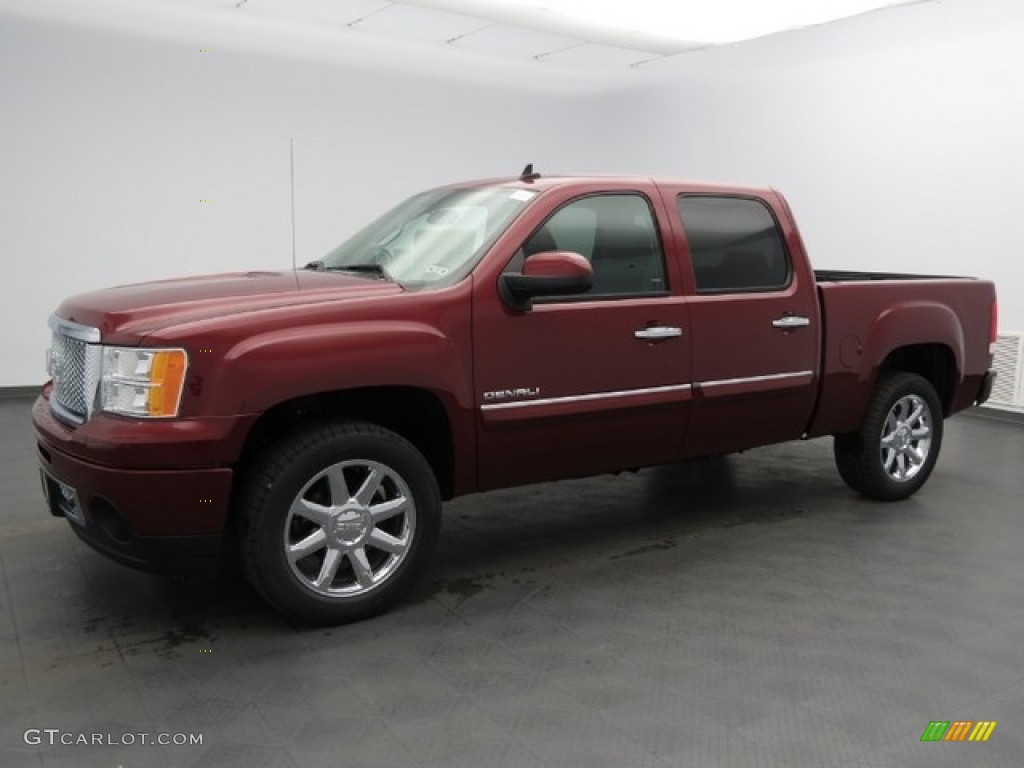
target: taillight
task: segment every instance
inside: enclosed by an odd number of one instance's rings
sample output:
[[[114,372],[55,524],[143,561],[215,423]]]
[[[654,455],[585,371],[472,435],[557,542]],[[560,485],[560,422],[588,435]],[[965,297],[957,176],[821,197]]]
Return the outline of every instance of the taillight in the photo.
[[[989,349],[990,355],[994,354],[996,345],[998,326],[998,317],[997,302],[993,301],[990,308],[989,344]]]

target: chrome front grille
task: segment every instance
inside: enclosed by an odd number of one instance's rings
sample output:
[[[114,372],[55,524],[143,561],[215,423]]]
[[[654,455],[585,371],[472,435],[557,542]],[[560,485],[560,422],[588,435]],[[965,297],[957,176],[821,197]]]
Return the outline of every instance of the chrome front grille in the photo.
[[[49,372],[53,380],[53,388],[50,401],[53,412],[64,420],[82,424],[92,413],[99,376],[100,361],[99,330],[51,316],[50,325],[53,332],[49,363]]]

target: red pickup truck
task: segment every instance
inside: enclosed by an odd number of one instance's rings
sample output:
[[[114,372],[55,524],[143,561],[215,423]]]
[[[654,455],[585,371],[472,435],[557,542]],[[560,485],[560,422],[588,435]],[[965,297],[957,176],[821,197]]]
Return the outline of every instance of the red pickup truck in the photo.
[[[113,288],[70,298],[51,316],[50,380],[32,408],[44,489],[51,513],[67,517],[78,536],[113,559],[138,567],[167,568],[234,553],[253,585],[277,608],[302,621],[333,624],[377,613],[399,599],[425,568],[439,533],[442,500],[488,489],[669,463],[801,438],[832,435],[838,471],[849,486],[867,497],[892,501],[909,496],[925,483],[939,455],[944,418],[988,398],[997,305],[993,283],[965,278],[813,271],[789,208],[777,191],[643,178],[542,178],[529,169],[517,178],[452,185],[415,195],[303,270],[194,277]]]

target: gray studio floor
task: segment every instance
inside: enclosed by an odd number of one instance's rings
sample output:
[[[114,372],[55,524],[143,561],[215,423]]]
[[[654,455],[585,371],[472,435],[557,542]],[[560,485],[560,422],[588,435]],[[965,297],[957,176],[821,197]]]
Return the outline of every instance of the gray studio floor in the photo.
[[[760,449],[738,457],[471,497],[449,504],[437,564],[416,595],[390,614],[355,626],[301,631],[288,626],[239,583],[169,582],[121,568],[85,549],[61,521],[48,517],[38,487],[26,400],[0,401],[0,766],[21,766],[281,766],[654,767],[679,766],[866,768],[1022,765],[1024,733],[1024,424],[974,415],[951,420],[938,471],[917,498],[893,506],[864,501],[847,492],[833,469],[829,440]],[[28,728],[127,740],[124,734],[201,734],[201,746],[59,744],[25,744]],[[988,743],[921,743],[921,734],[932,720],[996,720]]]

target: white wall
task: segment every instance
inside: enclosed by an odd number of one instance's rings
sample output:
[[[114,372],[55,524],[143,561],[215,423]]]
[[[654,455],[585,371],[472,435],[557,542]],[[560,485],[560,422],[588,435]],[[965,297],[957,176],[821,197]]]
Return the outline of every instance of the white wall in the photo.
[[[644,173],[770,184],[788,195],[818,266],[980,275],[997,280],[1003,329],[1024,331],[1024,245],[1016,192],[1024,171],[1024,104],[1018,80],[1024,65],[1024,4],[1011,0],[945,0],[902,8],[755,42],[686,55],[605,81],[540,66],[506,65],[368,41],[315,40],[265,29],[241,39],[218,29],[171,29],[161,22],[112,32],[84,15],[73,23],[0,11],[0,211],[0,255],[6,300],[0,304],[0,387],[40,383],[47,314],[68,294],[119,283],[187,273],[291,266],[288,197],[288,137],[295,137],[299,263],[315,258],[382,208],[418,189],[449,180],[516,173],[530,159],[543,170]],[[51,7],[54,0],[37,0],[32,9]]]
[[[345,44],[258,28],[240,36],[231,30],[140,27],[114,31],[80,20],[71,23],[0,12],[0,211],[0,260],[5,300],[0,305],[0,387],[38,384],[44,379],[43,352],[48,343],[46,316],[68,295],[116,284],[201,272],[290,267],[289,137],[295,140],[298,263],[315,259],[358,227],[413,192],[458,179],[514,175],[530,160],[542,167],[585,165],[602,154],[577,124],[590,124],[597,98],[588,77],[553,77],[538,65],[490,64],[484,60],[353,37]]]
[[[619,110],[631,116],[610,169],[773,185],[789,198],[815,265],[823,267],[973,275],[996,280],[1003,329],[1024,332],[1024,208],[1020,191],[1024,173],[1024,5],[1019,0],[946,0],[870,14],[851,20],[675,59],[657,67],[658,81],[620,94]]]

